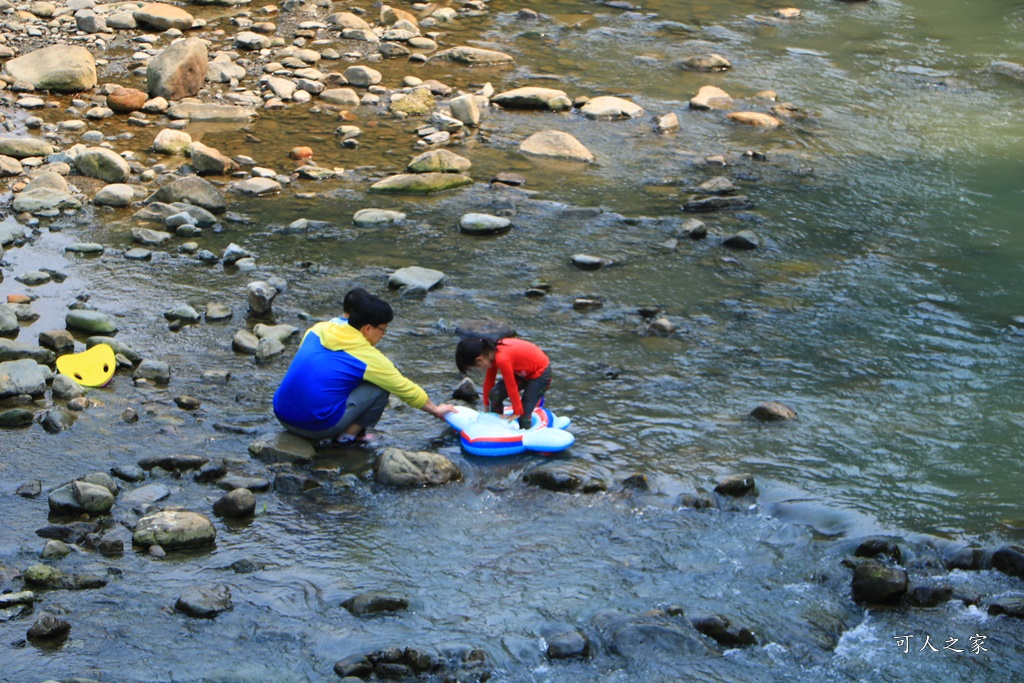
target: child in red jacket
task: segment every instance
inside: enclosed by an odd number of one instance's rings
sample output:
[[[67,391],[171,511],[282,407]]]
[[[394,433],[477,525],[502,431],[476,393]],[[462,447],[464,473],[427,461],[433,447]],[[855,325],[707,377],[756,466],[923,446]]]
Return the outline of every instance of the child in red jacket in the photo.
[[[539,347],[532,343],[518,338],[507,338],[496,341],[478,336],[460,340],[456,350],[456,363],[460,372],[467,375],[470,368],[478,368],[486,371],[483,389],[484,410],[502,414],[506,397],[510,399],[514,418],[518,419],[521,429],[528,429],[532,422],[532,414],[551,382],[551,371],[548,357]],[[499,371],[502,377],[502,383],[495,382]]]

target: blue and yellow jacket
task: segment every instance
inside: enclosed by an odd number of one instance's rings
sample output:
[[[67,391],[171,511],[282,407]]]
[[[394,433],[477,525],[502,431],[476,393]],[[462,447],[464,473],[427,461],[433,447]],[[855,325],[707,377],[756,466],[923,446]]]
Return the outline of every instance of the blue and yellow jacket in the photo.
[[[358,329],[334,319],[316,324],[307,331],[299,348],[274,396],[273,404],[275,413],[279,420],[302,430],[317,431],[329,429],[340,421],[345,411],[349,394],[363,381],[368,381],[397,396],[414,408],[423,408],[429,397],[421,387],[402,375],[390,360],[368,342]]]

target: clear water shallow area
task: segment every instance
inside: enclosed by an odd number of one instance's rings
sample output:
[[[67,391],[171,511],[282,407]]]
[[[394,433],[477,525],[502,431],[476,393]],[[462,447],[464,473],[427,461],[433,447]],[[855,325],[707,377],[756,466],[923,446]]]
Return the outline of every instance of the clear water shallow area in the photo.
[[[409,73],[461,87],[543,85],[578,95],[618,94],[642,105],[647,114],[631,121],[587,121],[576,113],[491,111],[480,131],[450,147],[473,162],[474,187],[422,199],[367,195],[370,181],[402,169],[415,154],[415,124],[360,110],[361,148],[342,150],[332,136],[338,120],[301,106],[264,114],[246,129],[263,144],[246,143],[235,127],[189,128],[204,143],[285,170],[290,147],[309,144],[321,165],[351,169],[341,181],[300,181],[275,199],[231,199],[231,220],[198,240],[217,254],[233,241],[258,255],[255,273],[199,264],[168,249],[148,263],[126,262],[131,211],[45,227],[29,246],[7,250],[0,292],[22,291],[13,275],[47,266],[69,278],[32,289],[41,316],[18,339],[59,327],[76,294],[119,319],[119,339],[174,368],[168,391],[136,389],[126,374],[90,396],[96,403],[66,432],[50,435],[39,427],[0,433],[0,566],[23,568],[37,561],[48,504],[14,494],[21,483],[38,478],[46,488],[152,454],[193,453],[228,460],[239,473],[267,474],[246,452],[253,433],[275,428],[269,400],[291,353],[263,366],[230,350],[233,332],[245,325],[245,284],[274,275],[290,283],[275,304],[275,321],[301,327],[336,314],[345,289],[357,283],[390,298],[398,315],[381,348],[438,401],[460,380],[453,364],[454,327],[472,318],[503,321],[547,350],[555,365],[551,407],[572,417],[577,440],[568,456],[605,466],[616,482],[606,494],[570,495],[542,491],[520,481],[537,457],[482,461],[462,454],[452,434],[419,411],[389,410],[380,426],[387,445],[445,453],[463,469],[465,482],[434,490],[379,489],[366,476],[372,451],[335,453],[312,464],[327,491],[319,496],[258,495],[258,515],[247,523],[219,525],[216,549],[157,560],[141,552],[110,559],[87,550],[59,561],[64,570],[109,574],[105,589],[43,592],[35,610],[64,611],[73,628],[69,642],[54,650],[24,644],[26,619],[0,622],[0,682],[81,676],[106,681],[330,681],[341,657],[393,645],[435,647],[458,641],[487,650],[496,681],[566,683],[581,681],[1017,681],[1024,678],[1023,623],[954,601],[933,609],[866,610],[850,600],[850,571],[840,563],[866,535],[902,538],[912,572],[988,598],[1022,594],[1021,580],[993,572],[945,572],[940,557],[960,547],[1022,543],[1022,317],[1024,84],[989,70],[993,60],[1024,62],[1024,2],[807,2],[798,21],[761,21],[781,4],[743,0],[709,3],[651,1],[631,11],[570,0],[539,5],[540,21],[517,21],[518,3],[492,0],[487,13],[446,26],[446,44],[475,44],[512,53],[516,66],[485,70],[394,61],[378,64],[390,86]],[[632,615],[680,604],[689,616],[720,612],[755,630],[760,645],[698,657],[654,648],[643,657],[615,654],[593,619],[609,609]],[[768,132],[731,125],[720,112],[691,112],[686,102],[706,83],[724,88],[746,109],[765,111],[770,104],[754,95],[768,88],[811,115]],[[755,203],[749,211],[702,214],[711,236],[694,242],[676,235],[692,187],[723,174]],[[598,159],[586,168],[529,161],[516,150],[523,137],[550,128],[572,132]],[[710,491],[720,477],[751,472],[760,489],[756,507],[736,513],[680,507],[681,494]],[[229,584],[236,607],[212,620],[190,620],[171,608],[186,586]],[[595,655],[586,661],[546,661],[542,633],[551,624],[569,624],[594,638]],[[381,588],[411,596],[409,612],[359,619],[338,606],[353,594]],[[446,284],[423,298],[403,297],[385,287],[388,273],[412,264],[443,270]],[[233,304],[235,320],[169,330],[161,313],[178,302]],[[458,234],[457,219],[470,212],[514,212],[514,230],[488,239]],[[206,512],[222,492],[185,477],[159,479],[173,491],[166,502]],[[384,228],[354,228],[350,217],[367,206],[403,210],[408,221]],[[709,74],[679,70],[683,56],[715,51],[734,62],[729,72]],[[792,423],[763,425],[747,414],[765,400],[781,400],[799,413]],[[669,338],[644,335],[637,308],[655,304],[678,328]],[[986,635],[989,652],[916,651],[923,642]],[[725,249],[721,237],[742,229],[755,230],[763,245],[750,253]],[[616,265],[585,273],[569,265],[577,252],[604,256]],[[76,258],[62,250],[77,240],[107,244],[104,256]],[[503,170],[527,177],[523,190],[489,188],[486,181]],[[678,114],[681,130],[657,135],[650,116]],[[650,492],[624,491],[618,483],[636,472],[648,476]],[[202,410],[184,414],[170,400],[181,393],[200,397]],[[142,149],[157,129],[144,129],[116,149]],[[226,387],[201,382],[207,369],[231,370]],[[522,295],[536,278],[552,286],[543,300]],[[600,310],[574,310],[575,296],[602,297]],[[299,217],[324,223],[300,234],[285,228]],[[228,569],[242,558],[264,567],[244,576]],[[126,406],[140,410],[139,424],[119,420]],[[915,635],[905,655],[893,637]],[[209,9],[212,23],[232,11]]]

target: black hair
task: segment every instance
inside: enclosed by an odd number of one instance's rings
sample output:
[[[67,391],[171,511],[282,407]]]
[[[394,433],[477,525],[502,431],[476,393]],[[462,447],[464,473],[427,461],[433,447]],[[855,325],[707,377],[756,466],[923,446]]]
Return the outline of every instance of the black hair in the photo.
[[[348,318],[348,324],[356,329],[360,329],[366,325],[378,326],[390,323],[394,317],[393,311],[389,303],[374,295],[368,293],[359,299],[357,305]]]
[[[467,374],[468,370],[475,365],[476,359],[486,353],[491,352],[496,350],[497,346],[494,340],[482,337],[468,337],[461,340],[457,345],[455,357],[457,367],[461,374]]]
[[[347,318],[365,297],[373,296],[367,290],[361,287],[355,287],[347,292],[342,303],[342,312]]]

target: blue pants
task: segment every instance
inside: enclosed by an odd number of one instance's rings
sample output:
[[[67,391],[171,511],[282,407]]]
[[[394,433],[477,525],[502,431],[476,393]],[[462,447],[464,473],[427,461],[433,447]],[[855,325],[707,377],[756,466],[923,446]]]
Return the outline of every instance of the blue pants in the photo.
[[[313,431],[297,428],[281,421],[286,430],[309,439],[318,441],[337,437],[353,424],[358,424],[364,429],[370,429],[376,426],[386,408],[390,394],[378,386],[369,382],[364,381],[351,392],[346,402],[346,409],[340,421],[329,429]]]

